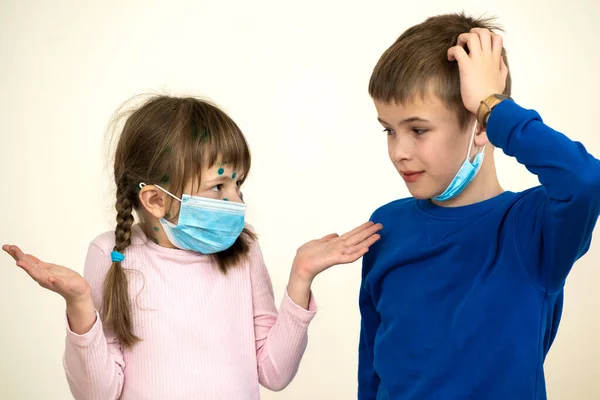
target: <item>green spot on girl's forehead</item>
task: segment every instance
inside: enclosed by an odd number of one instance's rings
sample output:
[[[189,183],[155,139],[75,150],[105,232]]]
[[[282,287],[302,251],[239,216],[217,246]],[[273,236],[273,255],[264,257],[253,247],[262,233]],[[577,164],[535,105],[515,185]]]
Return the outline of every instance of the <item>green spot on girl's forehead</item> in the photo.
[[[225,168],[219,168],[218,170],[218,174],[221,175],[223,174],[225,170],[223,169]]]
[[[232,179],[235,179],[237,175],[237,174],[235,171],[232,176]]]
[[[154,229],[154,231],[158,232],[159,230],[159,228],[155,226],[153,229]]]
[[[163,184],[168,184],[169,182],[169,177],[166,175],[162,177],[160,181]]]

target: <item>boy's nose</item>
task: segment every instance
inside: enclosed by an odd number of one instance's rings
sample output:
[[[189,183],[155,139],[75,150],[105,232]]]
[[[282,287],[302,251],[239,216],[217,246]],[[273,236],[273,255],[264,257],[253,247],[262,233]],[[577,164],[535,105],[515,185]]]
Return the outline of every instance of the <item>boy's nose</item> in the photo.
[[[400,139],[396,139],[393,143],[390,143],[388,149],[390,158],[394,162],[398,162],[406,160],[410,160],[412,156],[412,146],[409,141]]]

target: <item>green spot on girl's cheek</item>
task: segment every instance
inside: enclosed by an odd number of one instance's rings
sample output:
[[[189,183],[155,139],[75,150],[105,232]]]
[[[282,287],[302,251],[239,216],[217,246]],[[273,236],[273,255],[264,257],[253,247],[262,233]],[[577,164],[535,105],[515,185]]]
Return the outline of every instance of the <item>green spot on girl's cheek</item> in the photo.
[[[154,229],[154,231],[158,232],[159,230],[159,228],[155,226],[153,229]]]
[[[230,201],[226,198],[222,199],[225,201]]]
[[[152,237],[152,241],[157,244],[159,244],[158,240],[156,239],[158,238]]]
[[[235,179],[237,175],[237,174],[235,171],[232,176],[232,179]]]
[[[224,168],[219,168],[218,173],[220,175],[222,175],[224,172]]]
[[[167,213],[166,216],[166,218],[171,218],[171,214],[169,213]]]

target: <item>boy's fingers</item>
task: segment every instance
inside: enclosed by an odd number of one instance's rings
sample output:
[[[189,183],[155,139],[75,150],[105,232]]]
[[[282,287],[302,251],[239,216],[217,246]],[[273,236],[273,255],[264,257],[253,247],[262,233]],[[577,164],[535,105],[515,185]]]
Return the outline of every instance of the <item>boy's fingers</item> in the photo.
[[[479,36],[475,33],[463,33],[458,36],[457,41],[457,46],[462,47],[468,51],[470,55],[476,55],[480,54],[482,50],[481,43]]]
[[[509,71],[508,67],[504,61],[504,60],[502,57],[500,60],[500,69],[504,84],[505,84]]]
[[[474,28],[469,32],[474,33],[478,36],[480,42],[481,48],[483,52],[491,52],[492,48],[492,42],[491,33],[488,29],[482,28]]]
[[[502,51],[503,47],[503,40],[502,36],[496,34],[492,34],[491,40],[492,42],[492,51],[495,57],[500,58],[501,58]]]
[[[457,45],[448,49],[448,60],[451,61],[457,61],[459,65],[459,66],[465,63],[469,58],[464,48],[460,46]]]

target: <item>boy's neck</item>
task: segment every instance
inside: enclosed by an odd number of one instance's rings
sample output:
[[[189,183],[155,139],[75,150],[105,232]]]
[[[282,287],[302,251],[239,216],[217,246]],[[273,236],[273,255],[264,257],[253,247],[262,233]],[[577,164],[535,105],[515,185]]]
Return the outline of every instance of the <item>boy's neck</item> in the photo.
[[[456,197],[445,201],[430,200],[436,205],[444,207],[456,207],[465,206],[481,202],[497,196],[504,192],[504,191],[499,182],[493,160],[488,160],[492,162],[483,165],[479,172],[468,186]]]

